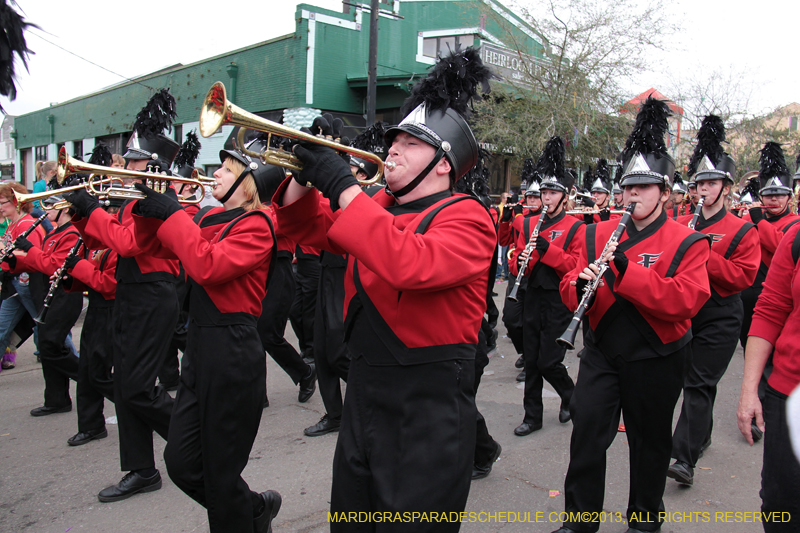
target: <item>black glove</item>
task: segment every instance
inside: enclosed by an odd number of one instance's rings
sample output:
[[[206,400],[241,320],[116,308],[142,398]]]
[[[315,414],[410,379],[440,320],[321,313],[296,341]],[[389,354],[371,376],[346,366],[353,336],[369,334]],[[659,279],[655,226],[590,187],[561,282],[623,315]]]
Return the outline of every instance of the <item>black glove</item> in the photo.
[[[579,302],[582,300],[584,291],[586,287],[589,283],[589,280],[578,277],[576,281],[576,288],[577,298]]]
[[[753,224],[757,224],[764,219],[763,211],[761,207],[755,207],[749,209],[749,213]]]
[[[17,261],[17,260],[16,256],[12,253],[3,259],[3,262],[6,262],[12,270],[16,267]]]
[[[523,213],[523,206],[520,204],[518,204],[513,207],[513,211],[515,215],[519,215]]]
[[[64,193],[64,199],[68,201],[72,206],[73,211],[80,217],[84,218],[88,218],[94,210],[100,207],[100,205],[97,199],[89,194],[85,189],[81,188],[73,192]]]
[[[338,209],[338,199],[342,192],[353,185],[358,185],[358,181],[353,175],[349,165],[333,149],[315,144],[304,145],[300,144],[294,147],[294,153],[303,164],[303,168],[300,173],[298,182],[302,184],[309,182],[318,189],[331,203],[331,207],[334,211]]]
[[[506,206],[507,207],[504,207],[501,221],[504,222],[509,222],[512,220],[513,214],[513,209]]]
[[[587,207],[594,207],[595,203],[593,199],[589,197],[582,197],[581,200],[582,205],[586,206]]]
[[[66,270],[72,270],[77,264],[81,259],[78,255],[70,255],[65,261],[64,266]]]
[[[535,243],[536,249],[539,253],[541,257],[546,253],[548,249],[550,244],[547,240],[543,235],[538,235]]]
[[[144,194],[145,198],[137,201],[137,212],[140,216],[160,219],[165,220],[178,211],[182,210],[181,206],[178,202],[177,195],[173,188],[168,188],[164,194],[159,193],[140,183],[135,183],[135,188]]]
[[[18,236],[13,245],[18,249],[27,252],[34,246],[27,238],[23,236]]]
[[[615,266],[620,275],[620,276],[624,275],[628,265],[628,259],[623,252],[619,251],[614,251],[613,258]]]

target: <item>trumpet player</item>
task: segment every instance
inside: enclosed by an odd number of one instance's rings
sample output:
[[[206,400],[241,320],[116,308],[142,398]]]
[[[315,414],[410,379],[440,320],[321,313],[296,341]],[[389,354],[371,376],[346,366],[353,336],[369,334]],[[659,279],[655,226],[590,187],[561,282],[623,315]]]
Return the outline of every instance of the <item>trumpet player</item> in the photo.
[[[630,485],[627,513],[629,532],[657,531],[663,518],[663,496],[670,459],[673,412],[683,385],[683,374],[691,338],[691,320],[711,294],[705,267],[709,254],[707,238],[668,218],[662,207],[671,194],[670,181],[675,167],[663,141],[668,129],[669,108],[664,102],[649,97],[643,104],[623,153],[625,169],[621,182],[625,204],[636,203],[632,216],[617,244],[608,241],[619,223],[608,221],[588,226],[579,243],[580,251],[576,266],[560,283],[560,295],[571,310],[577,308],[585,286],[598,275],[600,260],[610,265],[587,313],[593,334],[585,336],[586,345],[570,407],[573,424],[568,471],[565,482],[565,510],[572,516],[601,515],[605,489],[606,451],[615,438],[620,416],[624,415],[630,454]],[[578,521],[566,521],[558,533],[599,531],[600,521]]]
[[[698,141],[689,166],[703,203],[694,229],[711,237],[711,250],[707,267],[712,296],[692,320],[691,358],[683,389],[683,402],[679,419],[674,431],[672,456],[677,460],[668,470],[669,477],[684,485],[692,485],[696,463],[703,451],[710,444],[714,403],[717,385],[726,370],[738,343],[738,335],[744,315],[740,292],[752,285],[759,267],[761,257],[758,234],[753,224],[744,221],[728,212],[724,205],[734,183],[735,163],[731,156],[724,152],[721,144],[725,139],[725,129],[722,120],[713,114],[704,118],[697,135]],[[693,214],[677,218],[679,223],[685,225],[689,223]]]
[[[78,373],[78,358],[64,342],[80,314],[82,307],[82,294],[66,293],[62,287],[58,287],[50,304],[49,320],[39,325],[39,349],[45,385],[44,405],[31,410],[32,417],[71,411],[72,403],[69,392],[69,379],[77,381]],[[38,278],[45,293],[49,285],[49,279],[61,266],[80,236],[71,223],[72,215],[70,209],[54,209],[54,204],[62,198],[55,196],[44,200],[44,207],[54,229],[39,246],[23,236],[17,237],[15,243],[17,251],[6,260],[2,268],[16,274],[27,272],[32,278]],[[36,298],[37,307],[41,310],[44,292]]]
[[[518,275],[522,264],[529,258],[525,275],[528,279],[523,301],[523,354],[525,379],[524,404],[525,415],[522,422],[513,432],[518,436],[526,436],[543,427],[542,387],[544,378],[553,386],[561,399],[558,420],[563,424],[570,420],[568,408],[574,385],[563,363],[566,349],[556,343],[556,339],[570,323],[571,312],[560,299],[558,289],[561,278],[575,266],[578,243],[585,227],[581,221],[566,215],[565,205],[574,180],[564,167],[564,146],[561,138],[553,137],[547,143],[537,165],[538,174],[543,177],[540,186],[542,201],[548,212],[527,219],[517,239],[516,251],[510,262],[511,273]],[[532,237],[533,230],[538,227],[538,236]],[[534,247],[528,246],[532,240]]]
[[[138,201],[126,202],[115,217],[100,209],[99,201],[82,189],[65,195],[75,210],[75,224],[89,249],[110,248],[119,254],[116,273],[117,285],[113,316],[114,346],[114,393],[119,432],[121,469],[126,473],[118,483],[102,490],[98,495],[100,502],[114,502],[128,498],[138,493],[159,490],[162,485],[161,475],[156,468],[153,447],[153,431],[166,440],[174,401],[163,387],[155,385],[159,370],[166,358],[178,318],[179,307],[176,292],[176,278],[179,272],[178,260],[157,257],[139,245],[134,218],[138,208]],[[171,125],[175,102],[169,92],[163,89],[153,96],[137,117],[125,157],[128,161],[128,170],[168,170],[181,145],[161,133]]]

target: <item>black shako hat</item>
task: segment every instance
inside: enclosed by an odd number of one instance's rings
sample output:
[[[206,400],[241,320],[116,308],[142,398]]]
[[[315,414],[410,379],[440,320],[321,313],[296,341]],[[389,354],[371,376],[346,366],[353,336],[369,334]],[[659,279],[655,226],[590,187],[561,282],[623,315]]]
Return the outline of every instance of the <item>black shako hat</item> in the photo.
[[[284,169],[274,165],[263,163],[260,159],[252,157],[238,150],[220,150],[219,155],[221,163],[229,156],[245,166],[245,169],[226,195],[225,201],[232,194],[247,174],[251,174],[255,183],[261,203],[268,203],[281,183],[286,177]],[[259,153],[264,151],[267,147],[267,139],[259,135],[246,143],[246,150]]]
[[[175,100],[165,87],[154,94],[136,116],[132,135],[127,145],[127,151],[123,157],[130,160],[139,160],[146,159],[152,161],[151,166],[157,167],[164,171],[168,171],[180,148],[177,142],[163,134],[164,130],[171,131],[173,119],[177,116],[175,109]]]
[[[380,121],[368,127],[351,141],[350,146],[357,149],[377,154],[386,152],[386,147],[384,139],[388,124]],[[378,171],[378,164],[355,156],[350,156],[350,165],[362,170],[371,180]]]
[[[641,105],[634,127],[626,142],[623,152],[623,165],[624,171],[620,184],[623,187],[636,184],[653,184],[669,185],[675,169],[675,161],[667,152],[664,138],[668,131],[668,119],[670,112],[668,105],[664,101],[656,99],[651,96]]]
[[[174,166],[177,174],[185,178],[190,178],[194,170],[196,160],[199,155],[200,150],[202,146],[194,130],[187,132],[185,140],[179,150],[174,162]]]
[[[597,166],[594,172],[594,177],[595,179],[592,185],[591,192],[600,192],[610,194],[611,190],[611,181],[608,163],[606,159],[602,158],[598,162]]]
[[[735,180],[735,163],[732,157],[724,151],[722,144],[725,140],[725,127],[721,118],[715,115],[704,116],[696,137],[698,141],[690,161],[688,174],[693,177],[693,182],[719,179],[728,180],[732,185]]]
[[[791,175],[785,160],[781,144],[771,141],[766,143],[760,151],[759,164],[760,164],[759,177],[761,187],[759,194],[763,196],[768,195],[792,195],[793,191],[791,187]]]
[[[399,191],[391,191],[395,197],[403,196],[415,188],[442,157],[446,157],[452,168],[451,178],[454,183],[470,170],[478,162],[478,144],[466,120],[472,99],[478,95],[478,86],[484,94],[490,91],[489,80],[494,76],[482,62],[478,51],[471,47],[461,51],[459,46],[447,56],[439,59],[425,78],[413,88],[401,111],[407,115],[399,124],[386,131],[385,140],[387,146],[391,146],[394,139],[400,132],[405,132],[433,146],[437,151],[431,163],[413,180]]]
[[[523,168],[521,174],[521,181],[527,182],[528,186],[523,196],[541,196],[540,185],[541,178],[536,171],[535,163],[532,158],[526,158],[523,164]]]
[[[565,169],[565,146],[563,140],[558,136],[553,136],[547,142],[543,151],[536,164],[536,173],[541,177],[540,190],[550,189],[560,191],[567,194],[571,188],[575,183],[575,177]]]

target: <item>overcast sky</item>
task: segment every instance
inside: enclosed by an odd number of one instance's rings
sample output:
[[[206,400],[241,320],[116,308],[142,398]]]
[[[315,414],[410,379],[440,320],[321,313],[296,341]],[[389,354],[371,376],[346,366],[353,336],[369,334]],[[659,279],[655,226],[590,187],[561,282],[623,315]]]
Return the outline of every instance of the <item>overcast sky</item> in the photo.
[[[295,31],[296,3],[291,1],[224,2],[204,0],[138,0],[131,2],[112,2],[96,0],[17,0],[28,21],[38,24],[43,30],[30,30],[28,44],[35,53],[29,60],[30,74],[19,67],[17,100],[1,103],[8,113],[18,115],[46,107],[53,102],[62,102],[120,82],[123,78],[86,62],[56,46],[62,47],[124,77],[135,77],[178,63],[187,64]],[[643,75],[631,86],[631,97],[652,86],[662,90],[683,72],[702,72],[718,65],[746,72],[746,82],[757,87],[751,107],[753,113],[800,100],[800,67],[796,62],[800,5],[798,1],[758,2],[739,0],[672,0],[668,6],[684,28],[683,33],[669,37],[674,46],[668,54],[659,55],[660,67]],[[341,0],[309,0],[310,4],[341,12]]]

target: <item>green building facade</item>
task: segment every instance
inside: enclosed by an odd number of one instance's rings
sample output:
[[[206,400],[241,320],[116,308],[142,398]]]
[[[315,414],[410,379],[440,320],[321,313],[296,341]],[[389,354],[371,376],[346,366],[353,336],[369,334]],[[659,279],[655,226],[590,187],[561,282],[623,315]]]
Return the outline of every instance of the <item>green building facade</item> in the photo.
[[[314,116],[326,111],[344,120],[351,138],[365,127],[370,3],[343,2],[343,12],[336,12],[305,4],[296,5],[296,27],[293,33],[187,65],[176,65],[89,95],[16,117],[13,135],[16,145],[16,179],[32,188],[35,161],[53,159],[62,145],[71,155],[83,156],[91,151],[97,142],[104,142],[116,153],[123,153],[136,115],[155,89],[168,87],[176,99],[178,115],[173,135],[181,143],[185,132],[197,127],[201,104],[213,81],[223,81],[231,101],[249,112],[295,127],[310,125]],[[398,111],[413,86],[434,62],[437,55],[457,46],[479,46],[485,62],[502,78],[517,77],[523,65],[519,51],[536,60],[546,55],[540,40],[525,21],[495,0],[380,0],[376,119],[395,124],[402,118]],[[224,126],[214,135],[201,141],[203,147],[197,165],[212,173],[219,165],[218,150],[230,142],[233,126]],[[509,188],[508,163],[499,156],[493,164],[492,181],[493,193]],[[513,42],[520,50],[512,50],[507,43]]]

